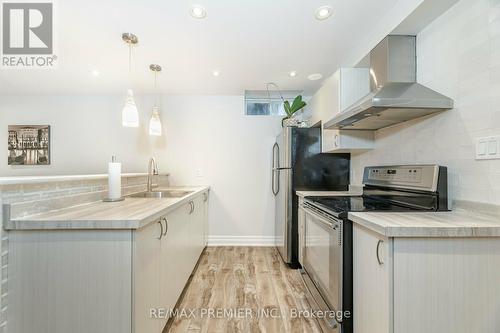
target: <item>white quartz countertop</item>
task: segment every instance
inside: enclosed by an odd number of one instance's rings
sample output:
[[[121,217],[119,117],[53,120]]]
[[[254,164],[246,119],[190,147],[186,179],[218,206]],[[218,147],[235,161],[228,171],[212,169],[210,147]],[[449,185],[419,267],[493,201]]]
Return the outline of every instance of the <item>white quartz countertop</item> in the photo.
[[[500,237],[500,216],[491,215],[458,209],[450,212],[356,212],[347,214],[350,220],[378,233],[387,237]]]
[[[181,198],[136,198],[126,197],[124,201],[114,202],[94,202],[43,213],[3,222],[5,230],[33,230],[56,229],[138,229],[156,220],[178,207],[190,201],[195,197],[210,189],[206,186],[200,187],[177,187],[169,189],[191,191],[193,192]],[[162,190],[170,188],[162,188]]]

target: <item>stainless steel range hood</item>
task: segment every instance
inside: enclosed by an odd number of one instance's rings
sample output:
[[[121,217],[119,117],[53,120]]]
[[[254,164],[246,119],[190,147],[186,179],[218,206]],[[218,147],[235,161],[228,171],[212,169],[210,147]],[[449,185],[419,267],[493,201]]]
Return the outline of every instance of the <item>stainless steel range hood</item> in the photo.
[[[441,112],[453,108],[453,100],[416,82],[416,36],[388,36],[370,52],[370,61],[371,93],[326,123],[323,128],[330,129],[375,130],[431,114]]]

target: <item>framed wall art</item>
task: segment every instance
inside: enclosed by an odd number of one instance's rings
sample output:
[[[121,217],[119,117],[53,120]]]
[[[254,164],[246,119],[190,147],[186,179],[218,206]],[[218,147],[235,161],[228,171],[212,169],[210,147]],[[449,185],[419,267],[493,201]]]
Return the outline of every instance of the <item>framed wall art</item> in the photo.
[[[50,165],[50,125],[8,125],[8,165]]]

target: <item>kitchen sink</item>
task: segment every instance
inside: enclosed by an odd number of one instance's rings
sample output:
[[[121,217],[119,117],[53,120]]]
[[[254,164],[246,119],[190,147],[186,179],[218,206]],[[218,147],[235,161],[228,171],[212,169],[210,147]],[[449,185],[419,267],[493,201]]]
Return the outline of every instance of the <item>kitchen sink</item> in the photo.
[[[157,191],[143,192],[130,195],[130,197],[137,198],[178,198],[183,197],[191,193],[193,193],[193,191],[176,190],[163,190],[161,191]]]

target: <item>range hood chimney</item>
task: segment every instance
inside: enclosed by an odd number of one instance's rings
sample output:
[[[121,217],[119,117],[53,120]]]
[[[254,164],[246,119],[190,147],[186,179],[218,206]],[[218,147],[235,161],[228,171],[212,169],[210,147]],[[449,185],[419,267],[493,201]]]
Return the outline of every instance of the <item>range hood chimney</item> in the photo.
[[[453,108],[453,100],[416,82],[416,36],[409,36],[389,35],[370,52],[370,81],[371,93],[366,96],[325,124],[323,128],[332,129],[375,130],[390,126],[406,121]]]

